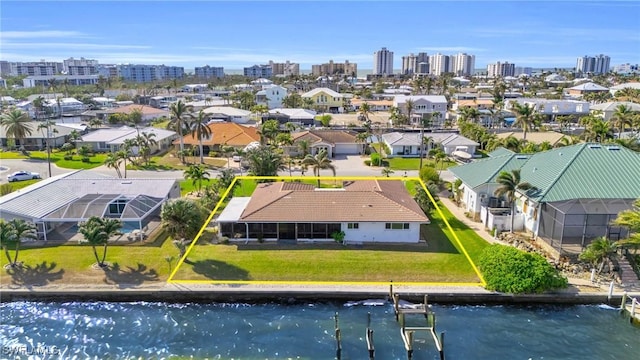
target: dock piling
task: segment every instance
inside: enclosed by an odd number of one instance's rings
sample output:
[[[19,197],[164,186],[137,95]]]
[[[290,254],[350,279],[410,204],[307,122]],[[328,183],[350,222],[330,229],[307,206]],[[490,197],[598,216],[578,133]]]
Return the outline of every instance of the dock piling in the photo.
[[[339,326],[338,313],[336,312],[334,317],[335,321],[335,327],[336,347],[337,345],[336,352],[336,358],[339,360],[341,359],[341,332],[339,328]]]

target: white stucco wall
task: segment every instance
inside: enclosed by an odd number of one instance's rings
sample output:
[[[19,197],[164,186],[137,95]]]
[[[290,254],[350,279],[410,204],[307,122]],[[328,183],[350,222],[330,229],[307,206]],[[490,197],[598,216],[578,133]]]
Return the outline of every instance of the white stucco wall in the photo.
[[[420,236],[420,223],[409,223],[409,229],[395,230],[389,229],[385,229],[385,223],[377,222],[359,222],[359,229],[348,229],[347,223],[342,223],[342,228],[345,233],[345,241],[358,243],[363,242],[382,242],[405,243],[415,243],[419,242]]]

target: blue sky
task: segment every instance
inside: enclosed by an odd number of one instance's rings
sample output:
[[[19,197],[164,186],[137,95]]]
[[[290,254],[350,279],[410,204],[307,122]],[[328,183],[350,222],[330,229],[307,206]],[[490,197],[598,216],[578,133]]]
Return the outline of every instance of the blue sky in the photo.
[[[611,64],[640,63],[640,1],[537,1],[533,2],[515,1],[343,1],[339,2],[321,1],[234,1],[107,1],[21,1],[2,0],[0,4],[0,59],[12,61],[48,60],[61,61],[72,56],[98,59],[102,63],[138,63],[180,65],[188,69],[206,64],[233,69],[260,63],[290,61],[300,63],[302,70],[329,60],[357,62],[359,70],[372,68],[373,52],[385,46],[394,53],[395,68],[400,68],[402,55],[419,52],[451,54],[462,52],[476,55],[476,68],[483,68],[488,63],[508,61],[519,66],[544,67],[574,67],[578,56],[604,54],[611,56]]]

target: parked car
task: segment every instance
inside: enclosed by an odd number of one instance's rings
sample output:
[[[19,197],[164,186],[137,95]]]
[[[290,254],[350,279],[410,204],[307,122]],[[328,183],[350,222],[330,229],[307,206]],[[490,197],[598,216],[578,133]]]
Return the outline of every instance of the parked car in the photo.
[[[237,155],[234,155],[232,158],[233,161],[236,162],[240,162],[242,159],[242,157]]]
[[[6,179],[10,182],[29,180],[36,179],[40,179],[41,177],[39,173],[26,171],[19,171],[8,175]]]

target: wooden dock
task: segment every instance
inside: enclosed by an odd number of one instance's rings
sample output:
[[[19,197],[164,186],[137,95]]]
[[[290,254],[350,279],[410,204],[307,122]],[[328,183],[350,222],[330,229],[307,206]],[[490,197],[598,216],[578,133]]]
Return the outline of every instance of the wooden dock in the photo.
[[[417,304],[410,306],[403,306],[400,302],[400,296],[393,293],[393,287],[391,284],[390,291],[391,300],[393,299],[395,316],[400,325],[400,331],[408,359],[412,359],[413,355],[413,340],[416,333],[422,332],[427,333],[433,338],[435,346],[438,351],[441,360],[445,360],[444,351],[444,332],[439,335],[436,332],[436,318],[434,313],[430,310],[428,302],[428,296],[424,294],[424,300],[422,304]],[[406,317],[418,315],[424,316],[426,322],[426,326],[408,326]]]
[[[624,315],[629,317],[630,322],[640,324],[640,301],[636,298],[632,298],[630,297],[624,292],[621,303],[620,310]]]

